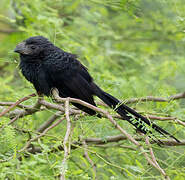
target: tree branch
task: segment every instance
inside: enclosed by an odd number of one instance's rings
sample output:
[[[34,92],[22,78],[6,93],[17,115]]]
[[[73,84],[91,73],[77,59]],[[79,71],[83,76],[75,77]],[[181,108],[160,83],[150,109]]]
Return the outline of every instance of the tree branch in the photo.
[[[9,106],[8,108],[3,110],[0,114],[0,116],[7,116],[7,114],[12,118],[9,124],[11,124],[19,118],[36,112],[42,110],[44,110],[41,106],[45,108],[58,110],[59,111],[48,119],[48,121],[43,124],[38,128],[37,133],[42,133],[35,137],[30,139],[22,149],[17,152],[22,152],[26,150],[31,153],[42,152],[42,150],[37,147],[32,148],[30,145],[34,141],[46,135],[49,130],[55,127],[65,119],[63,118],[59,119],[55,124],[54,122],[57,118],[65,113],[67,121],[67,125],[65,137],[63,143],[63,147],[58,147],[58,150],[64,150],[64,157],[62,163],[60,175],[60,179],[65,179],[65,173],[67,164],[67,160],[69,156],[70,150],[76,148],[85,144],[85,146],[94,144],[95,145],[99,145],[101,148],[101,145],[113,142],[118,142],[122,140],[128,140],[138,147],[150,165],[159,170],[163,176],[168,177],[158,164],[151,148],[150,151],[151,159],[139,142],[144,139],[140,137],[134,138],[123,129],[113,118],[108,112],[81,100],[73,98],[63,98],[59,97],[57,89],[53,89],[52,92],[54,99],[59,103],[65,103],[65,109],[61,105],[50,103],[44,100],[39,98],[37,102],[34,106],[29,106],[21,105],[20,103],[25,101],[30,98],[36,96],[35,94],[30,95],[20,99],[14,103],[10,102],[0,102],[0,106]],[[86,138],[79,142],[75,142],[71,143],[69,141],[71,130],[71,124],[69,116],[72,115],[77,115],[81,114],[81,110],[71,109],[69,107],[69,102],[77,103],[92,109],[97,112],[102,114],[102,116],[107,118],[114,126],[117,129],[121,132],[121,135],[115,136],[110,136],[103,140],[99,138]],[[185,123],[181,121],[174,117],[158,117],[149,115],[147,118],[162,120],[173,120],[178,123],[184,126]],[[177,143],[176,141],[167,139],[165,140],[159,140],[165,145],[170,146],[185,145],[185,140],[181,140],[181,143]],[[171,100],[177,99],[184,98],[185,92],[177,95],[171,96]],[[94,173],[96,168],[94,164],[90,159],[87,152],[83,152],[94,169]],[[15,109],[14,111],[10,111],[16,106],[22,110]],[[157,101],[165,101],[167,100],[161,99],[154,99]],[[116,118],[122,118],[118,115],[115,115]],[[151,140],[150,144],[157,143]],[[148,99],[152,100],[152,97],[148,98]],[[54,152],[52,149],[50,152]],[[149,140],[147,142],[149,145]],[[145,99],[141,99],[144,101]],[[82,114],[85,115],[85,113]]]
[[[90,157],[89,156],[87,151],[87,147],[88,147],[85,141],[82,141],[82,142],[84,149],[84,155],[87,160],[91,165],[91,166],[93,169],[94,174],[94,178],[93,179],[97,180],[96,166],[96,164],[94,164],[94,163]]]
[[[153,166],[155,168],[159,170],[155,163],[148,157],[148,155],[144,149],[138,141],[137,141],[129,134],[118,125],[116,121],[114,121],[111,115],[107,112],[99,108],[81,100],[73,98],[61,98],[58,93],[58,90],[53,88],[52,93],[54,97],[57,102],[65,102],[63,101],[69,100],[70,102],[74,102],[85,106],[96,111],[97,112],[104,114],[108,119],[115,127],[116,128],[124,135],[125,135],[128,140],[129,140],[139,148],[141,152],[145,157],[149,164]]]
[[[153,162],[158,170],[159,170],[164,177],[165,179],[170,180],[169,176],[168,176],[164,170],[160,167],[157,161],[153,152],[153,150],[150,144],[148,137],[146,137],[145,140],[146,143],[149,147],[150,154]]]
[[[19,153],[24,151],[30,146],[31,142],[32,142],[40,138],[46,134],[49,130],[55,127],[62,122],[65,118],[62,118],[57,121],[57,122],[50,126],[46,129],[39,135],[34,138],[30,139],[22,149],[18,151]]]
[[[70,152],[70,145],[69,141],[71,130],[71,123],[69,115],[69,99],[67,98],[65,102],[65,114],[67,122],[66,132],[63,143],[64,149],[64,157],[61,164],[60,173],[60,180],[65,180],[65,174],[67,170],[68,167],[67,160],[69,156]]]
[[[15,103],[10,106],[5,110],[0,113],[0,117],[1,117],[7,113],[12,109],[21,103],[31,98],[31,97],[35,97],[37,95],[34,93],[32,94],[31,94],[25,97],[20,99],[21,100],[16,101]]]
[[[167,102],[173,100],[178,100],[184,98],[185,98],[185,92],[177,94],[171,96],[167,98],[159,97],[150,96],[139,98],[133,98],[125,100],[122,101],[126,104],[128,104],[140,102],[154,101],[155,102]]]

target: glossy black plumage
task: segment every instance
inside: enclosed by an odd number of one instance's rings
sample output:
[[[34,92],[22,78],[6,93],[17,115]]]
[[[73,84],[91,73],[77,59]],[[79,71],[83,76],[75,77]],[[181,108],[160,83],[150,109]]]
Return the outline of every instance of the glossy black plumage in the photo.
[[[31,37],[16,46],[15,51],[20,54],[20,68],[25,78],[33,84],[35,88],[38,92],[49,96],[52,88],[57,88],[61,97],[71,97],[80,99],[89,103],[96,106],[93,97],[95,95],[105,102],[106,104],[112,108],[125,119],[129,122],[136,127],[136,129],[144,133],[152,133],[145,127],[145,123],[150,126],[162,135],[166,135],[171,137],[179,142],[176,138],[155,124],[150,122],[150,121],[132,109],[127,106],[123,104],[117,99],[109,94],[105,92],[94,83],[92,78],[88,72],[87,68],[82,65],[77,59],[75,55],[65,52],[59,48],[55,46],[47,39],[41,36],[34,36],[36,37]],[[95,115],[96,112],[88,108],[78,104],[73,104],[77,107],[82,110],[91,115]],[[133,115],[136,118],[133,121]]]

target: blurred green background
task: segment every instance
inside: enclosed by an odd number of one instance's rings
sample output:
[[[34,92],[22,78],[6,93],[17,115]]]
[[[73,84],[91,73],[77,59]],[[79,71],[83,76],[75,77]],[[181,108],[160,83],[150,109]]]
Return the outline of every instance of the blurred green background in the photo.
[[[35,91],[32,85],[24,79],[18,68],[19,58],[13,51],[17,43],[31,36],[42,35],[48,38],[55,44],[64,50],[78,55],[78,59],[87,66],[96,83],[106,91],[122,100],[135,97],[155,96],[160,97],[168,97],[174,94],[185,91],[185,6],[183,0],[155,0],[151,1],[145,0],[56,0],[24,0],[0,0],[0,101],[15,101]],[[16,151],[23,147],[28,138],[28,134],[23,134],[17,131],[12,126],[7,126],[0,135],[1,148],[0,149],[0,159],[6,159],[14,155],[13,159],[4,163],[0,163],[0,176],[4,179],[55,179],[58,174],[63,152],[54,153],[49,155],[45,153],[52,146],[58,146],[65,135],[65,122],[48,133],[53,136],[47,136],[34,144],[43,148],[44,153],[32,155],[28,158],[23,158],[21,162],[16,159]],[[89,147],[91,151],[90,155],[97,167],[97,178],[102,179],[162,179],[160,173],[149,165],[139,151],[132,150],[113,146],[108,148]],[[166,171],[171,178],[176,180],[185,179],[185,154],[184,147],[160,147],[153,145],[158,162]],[[106,119],[99,119],[95,117],[85,117],[78,120],[75,124],[73,140],[77,140],[79,136],[86,137],[103,137],[120,134]],[[133,104],[132,107],[147,114],[158,114],[162,116],[173,116],[185,122],[185,100],[162,102],[149,102]],[[67,179],[95,179],[91,166],[83,156],[83,148],[79,148],[71,152],[68,164]],[[34,131],[55,112],[47,110],[18,120],[16,126]],[[185,138],[184,127],[168,121],[163,122],[157,121],[158,124],[181,139]],[[128,123],[118,120],[119,124],[126,130],[134,136],[135,132]],[[10,119],[3,117],[0,125],[6,125]],[[33,98],[25,103],[32,106],[37,100]],[[124,140],[123,145],[134,147],[130,142]],[[99,158],[97,154],[101,155],[105,161]]]

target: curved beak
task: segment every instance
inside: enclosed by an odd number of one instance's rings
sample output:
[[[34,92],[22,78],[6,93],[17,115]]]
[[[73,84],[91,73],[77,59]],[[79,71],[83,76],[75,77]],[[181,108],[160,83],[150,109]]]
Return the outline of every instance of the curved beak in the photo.
[[[26,52],[26,44],[23,40],[23,42],[19,43],[14,50],[14,52],[22,54],[25,54]]]

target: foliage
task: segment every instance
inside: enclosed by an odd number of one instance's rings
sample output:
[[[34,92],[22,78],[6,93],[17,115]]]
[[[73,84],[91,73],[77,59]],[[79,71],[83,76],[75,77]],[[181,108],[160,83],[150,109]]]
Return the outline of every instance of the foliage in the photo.
[[[184,56],[185,45],[184,41],[185,9],[183,0],[162,1],[158,0],[151,1],[145,0],[109,0],[105,1],[91,0],[87,1],[83,0],[42,0],[23,1],[19,0],[8,1],[2,0],[0,4],[0,29],[7,31],[0,34],[0,101],[14,101],[34,92],[34,88],[22,76],[18,69],[19,57],[12,52],[17,43],[30,36],[42,35],[47,37],[58,46],[67,51],[77,54],[79,58],[87,67],[97,83],[106,91],[122,100],[133,97],[154,96],[166,97],[184,90],[185,65]],[[64,137],[66,128],[64,123],[49,131],[48,135],[33,144],[43,149],[42,153],[30,156],[26,158],[21,154],[22,161],[17,160],[16,150],[21,149],[29,138],[29,134],[22,133],[13,128],[14,126],[8,126],[9,118],[4,117],[0,125],[6,127],[0,134],[1,149],[0,154],[0,159],[7,159],[12,156],[11,160],[0,164],[0,175],[2,179],[55,179],[58,175],[63,152],[47,154],[47,150],[58,145]],[[161,179],[160,173],[150,166],[139,151],[113,146],[106,148],[89,146],[89,155],[97,167],[97,175],[99,179]],[[153,145],[154,152],[160,165],[172,179],[185,179],[184,171],[185,161],[184,147],[161,147]],[[76,122],[73,118],[74,130],[72,140],[78,140],[78,137],[104,137],[120,134],[105,118],[99,119],[95,117],[80,118]],[[183,121],[185,120],[185,100],[165,102],[139,102],[131,107],[149,114],[155,114],[163,116],[174,116]],[[68,163],[67,178],[72,179],[93,179],[95,176],[91,166],[83,154],[83,147],[72,150]],[[32,137],[36,136],[35,130],[55,112],[48,110],[16,120],[15,126],[22,129],[28,129]],[[163,122],[156,122],[170,132],[172,132],[180,139],[185,138],[183,127],[167,121]],[[128,123],[118,120],[119,124],[130,133],[135,134],[132,127]],[[32,98],[24,104],[31,105],[35,104],[36,98]],[[133,144],[123,140],[122,144],[135,148]],[[51,102],[50,98],[46,99]]]

